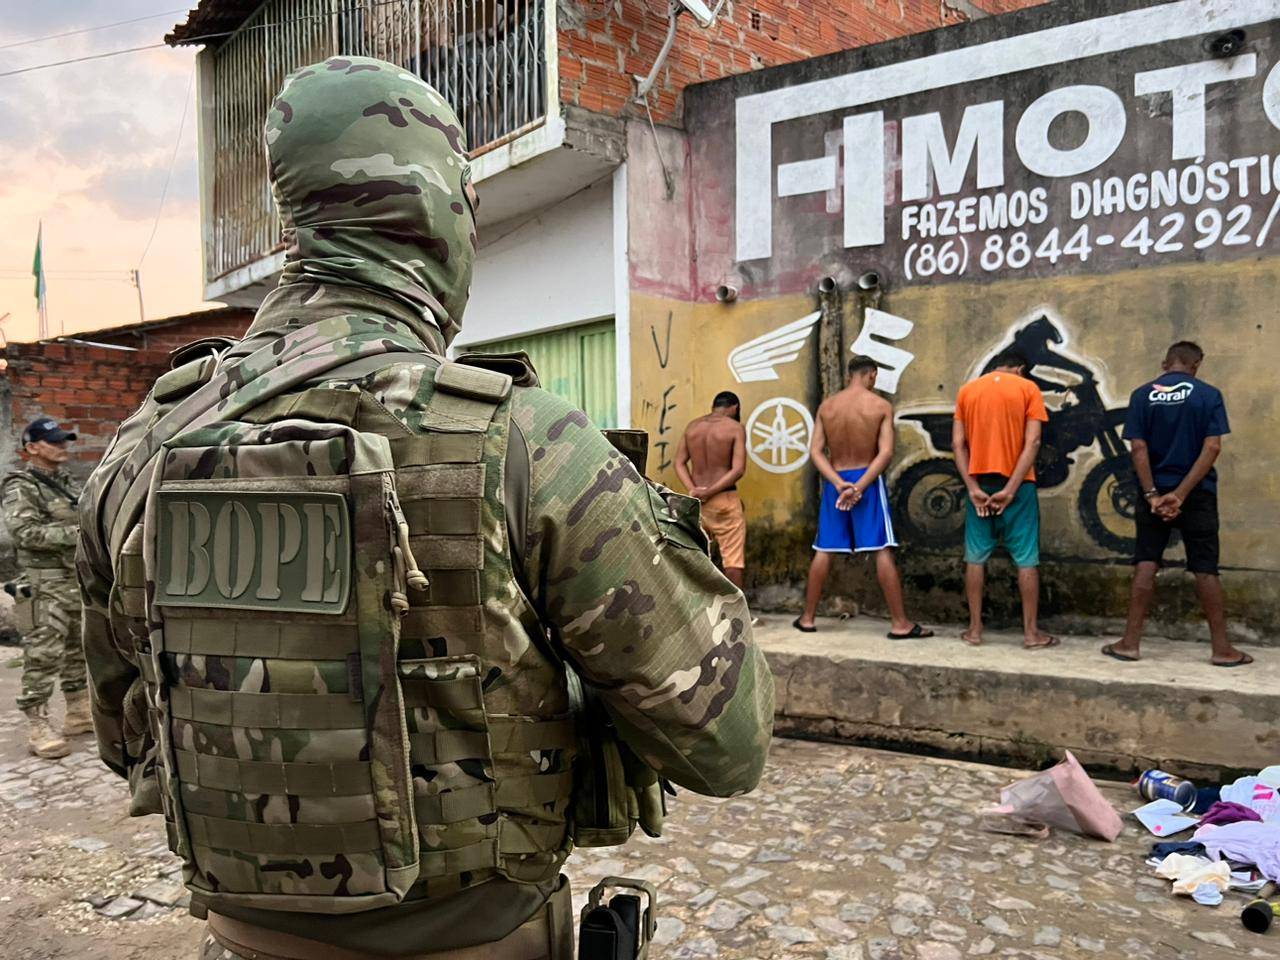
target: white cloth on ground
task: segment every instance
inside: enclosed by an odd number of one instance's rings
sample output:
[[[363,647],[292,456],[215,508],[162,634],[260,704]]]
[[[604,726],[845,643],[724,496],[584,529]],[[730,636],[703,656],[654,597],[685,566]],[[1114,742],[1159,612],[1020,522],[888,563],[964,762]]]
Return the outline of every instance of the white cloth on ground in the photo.
[[[1191,896],[1197,888],[1204,884],[1211,884],[1225,891],[1230,883],[1230,867],[1224,862],[1214,862],[1204,857],[1181,854],[1171,854],[1163,860],[1155,872],[1159,876],[1174,881],[1173,893]]]
[[[1224,802],[1238,803],[1253,810],[1266,821],[1280,820],[1280,789],[1264,781],[1261,776],[1251,776],[1237,779],[1234,783],[1221,788],[1220,799]],[[1268,768],[1264,773],[1277,768]]]
[[[1280,822],[1241,821],[1225,825],[1201,827],[1194,835],[1193,839],[1204,844],[1209,857],[1255,864],[1261,874],[1273,881],[1280,882]]]

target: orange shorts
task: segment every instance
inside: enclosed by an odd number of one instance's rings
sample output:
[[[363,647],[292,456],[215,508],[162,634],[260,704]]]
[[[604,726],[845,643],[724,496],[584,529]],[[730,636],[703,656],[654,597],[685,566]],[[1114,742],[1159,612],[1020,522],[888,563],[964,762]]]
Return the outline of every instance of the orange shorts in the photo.
[[[745,568],[745,541],[746,529],[745,514],[742,502],[737,491],[731,490],[721,492],[702,504],[701,513],[702,523],[708,534],[718,545],[724,568]]]

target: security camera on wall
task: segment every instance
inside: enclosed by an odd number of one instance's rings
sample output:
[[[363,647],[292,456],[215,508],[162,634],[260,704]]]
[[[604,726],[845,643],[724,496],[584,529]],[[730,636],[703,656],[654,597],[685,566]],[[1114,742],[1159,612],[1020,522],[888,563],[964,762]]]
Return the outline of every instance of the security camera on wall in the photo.
[[[687,11],[693,14],[703,27],[709,27],[713,25],[715,21],[715,15],[709,7],[701,0],[679,0],[680,5]]]

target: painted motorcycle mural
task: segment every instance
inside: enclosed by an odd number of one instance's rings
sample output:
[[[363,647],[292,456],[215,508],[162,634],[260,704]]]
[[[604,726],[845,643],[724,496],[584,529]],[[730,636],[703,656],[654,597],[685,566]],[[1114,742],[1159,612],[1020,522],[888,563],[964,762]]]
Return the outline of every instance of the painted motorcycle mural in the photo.
[[[1013,347],[1029,360],[1031,378],[1052,403],[1036,463],[1037,485],[1044,490],[1059,487],[1070,478],[1079,451],[1096,447],[1102,458],[1085,475],[1077,497],[1078,514],[1086,532],[1102,548],[1121,555],[1133,553],[1133,521],[1140,494],[1121,433],[1128,407],[1107,407],[1101,394],[1096,373],[1084,364],[1054,349],[1066,340],[1061,329],[1053,320],[1043,314],[1020,328],[991,355]],[[951,548],[963,543],[967,492],[951,456],[932,456],[909,465],[895,479],[893,496],[895,521],[909,543]],[[952,435],[953,410],[903,414],[898,420],[919,424],[937,454],[953,454]],[[990,363],[981,372],[990,372]]]

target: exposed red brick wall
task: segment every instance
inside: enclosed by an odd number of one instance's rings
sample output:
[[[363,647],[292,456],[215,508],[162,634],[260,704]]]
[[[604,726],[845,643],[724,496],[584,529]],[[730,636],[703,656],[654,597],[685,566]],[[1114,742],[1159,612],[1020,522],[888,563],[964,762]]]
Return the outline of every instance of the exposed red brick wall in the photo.
[[[901,37],[969,20],[966,6],[997,14],[1038,5],[1046,0],[979,0],[952,4],[942,0],[738,0],[726,5],[716,26],[704,31],[690,16],[682,16],[673,49],[649,97],[655,120],[678,123],[682,110],[682,91],[689,85]],[[571,20],[572,11],[561,13],[559,37],[560,94],[563,102],[613,116],[643,114],[643,107],[629,103],[636,87],[632,76],[646,76],[658,56],[668,25],[666,0],[618,0],[610,5],[594,0],[577,0],[583,15]]]
[[[137,347],[141,349],[168,351],[202,338],[216,336],[241,337],[253,318],[253,311],[245,308],[222,308],[188,315],[174,321],[127,327],[79,336],[90,341]]]
[[[81,336],[98,343],[114,343],[138,349],[116,349],[73,343],[44,342],[11,344],[3,351],[8,367],[1,376],[8,387],[10,421],[7,432],[0,424],[0,442],[14,452],[0,451],[0,464],[16,461],[22,428],[39,415],[48,415],[79,434],[73,448],[76,460],[83,465],[74,472],[82,475],[100,458],[120,422],[135,411],[157,377],[170,368],[170,350],[208,335],[241,336],[253,316],[250,310],[216,310],[163,323],[115,329]]]
[[[96,463],[121,421],[136,409],[156,378],[170,367],[167,351],[128,351],[54,343],[11,344],[6,351],[12,410],[12,434],[16,445],[26,424],[40,415],[48,415],[79,434],[73,448],[77,460]]]

